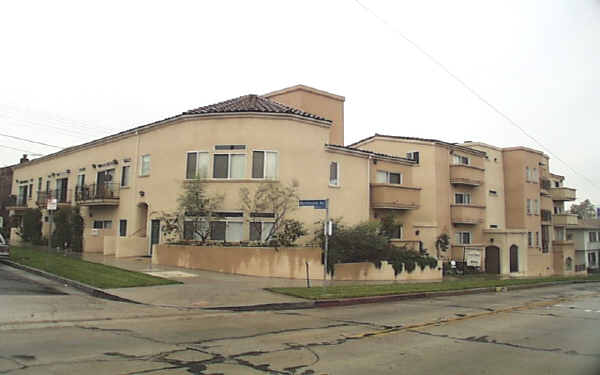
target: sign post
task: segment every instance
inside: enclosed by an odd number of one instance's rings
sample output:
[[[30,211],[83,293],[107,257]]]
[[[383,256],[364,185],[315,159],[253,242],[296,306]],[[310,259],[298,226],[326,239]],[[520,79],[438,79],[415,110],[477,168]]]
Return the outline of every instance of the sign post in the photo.
[[[332,233],[332,227],[329,221],[329,200],[328,198],[324,200],[299,200],[299,207],[307,206],[311,206],[315,209],[325,209],[324,236],[324,281],[326,281],[328,262],[328,238]]]
[[[54,212],[57,208],[57,199],[55,198],[50,198],[47,202],[47,208],[49,215],[49,223],[48,244],[48,254],[46,258],[46,266],[48,263],[48,257],[51,249],[52,233],[53,216]]]

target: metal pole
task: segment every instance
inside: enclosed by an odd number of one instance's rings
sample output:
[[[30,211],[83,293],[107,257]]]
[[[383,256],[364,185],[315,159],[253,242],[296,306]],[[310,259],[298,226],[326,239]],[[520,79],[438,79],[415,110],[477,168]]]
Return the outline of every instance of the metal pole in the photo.
[[[327,198],[326,201],[326,213],[324,231],[325,236],[324,243],[325,241],[324,248],[324,282],[325,284],[327,279],[328,265],[328,247],[329,225],[329,198]]]
[[[50,254],[51,248],[52,234],[53,214],[53,210],[48,210],[49,212],[49,225],[48,244],[48,253],[46,257],[46,266],[48,266],[48,258]]]
[[[309,271],[309,265],[307,261],[305,262],[306,268],[306,274],[307,288],[310,288],[310,284]]]

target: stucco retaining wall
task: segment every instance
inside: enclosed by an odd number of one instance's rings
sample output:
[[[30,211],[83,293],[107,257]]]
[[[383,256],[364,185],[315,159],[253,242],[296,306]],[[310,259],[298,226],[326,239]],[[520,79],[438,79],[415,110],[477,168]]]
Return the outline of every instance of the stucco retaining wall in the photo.
[[[383,260],[381,268],[377,269],[373,263],[366,262],[335,264],[333,280],[337,280],[341,281],[346,280],[382,281],[386,280],[407,281],[438,281],[442,280],[442,271],[441,266],[432,269],[427,266],[422,270],[418,265],[413,271],[409,273],[404,270],[396,276],[394,271],[393,266]]]
[[[95,235],[88,234],[84,233],[83,238],[83,252],[88,253],[103,253],[104,245],[104,237]]]
[[[119,258],[123,257],[127,257],[140,256],[148,255],[148,237],[140,237],[132,236],[130,237],[116,237],[116,246],[115,257]]]
[[[117,237],[113,236],[104,236],[103,239],[103,254],[106,255],[115,255],[116,251],[116,241]]]
[[[309,278],[314,279],[323,279],[323,266],[321,262],[321,249],[305,247],[285,248],[247,247],[216,247],[173,245],[161,245],[155,247],[152,258],[154,264],[166,265],[245,275],[268,277],[277,277],[297,279],[306,279],[306,261],[309,265]]]

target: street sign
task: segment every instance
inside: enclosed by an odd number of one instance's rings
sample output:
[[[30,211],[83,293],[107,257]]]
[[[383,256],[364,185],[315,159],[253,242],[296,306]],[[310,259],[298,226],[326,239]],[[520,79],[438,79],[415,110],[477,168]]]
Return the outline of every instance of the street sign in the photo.
[[[299,200],[299,205],[300,207],[305,206],[311,206],[315,209],[327,209],[327,205],[326,200]]]
[[[50,198],[52,199],[48,199],[47,204],[47,210],[56,210],[57,208],[57,199],[55,198]]]
[[[466,247],[464,251],[464,255],[465,261],[467,266],[478,267],[482,266],[481,265],[481,251],[477,248],[470,248]]]

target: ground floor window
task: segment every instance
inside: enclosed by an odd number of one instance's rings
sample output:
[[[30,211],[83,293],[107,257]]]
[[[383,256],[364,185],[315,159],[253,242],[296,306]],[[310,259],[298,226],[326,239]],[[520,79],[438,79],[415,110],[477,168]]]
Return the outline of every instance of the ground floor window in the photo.
[[[94,220],[93,223],[93,228],[96,229],[112,229],[112,221],[108,220]]]
[[[125,237],[127,234],[127,220],[122,219],[119,223],[119,234],[121,237]]]
[[[210,224],[210,236],[211,240],[218,241],[234,242],[238,242],[242,241],[243,227],[243,221],[212,221]]]
[[[250,222],[249,229],[250,233],[249,234],[250,241],[266,241],[267,237],[272,229],[274,223],[270,222]]]
[[[597,257],[596,252],[592,252],[588,253],[588,262],[591,266],[595,266],[597,262]]]
[[[471,244],[472,240],[471,232],[457,232],[456,235],[456,243],[459,244]]]

